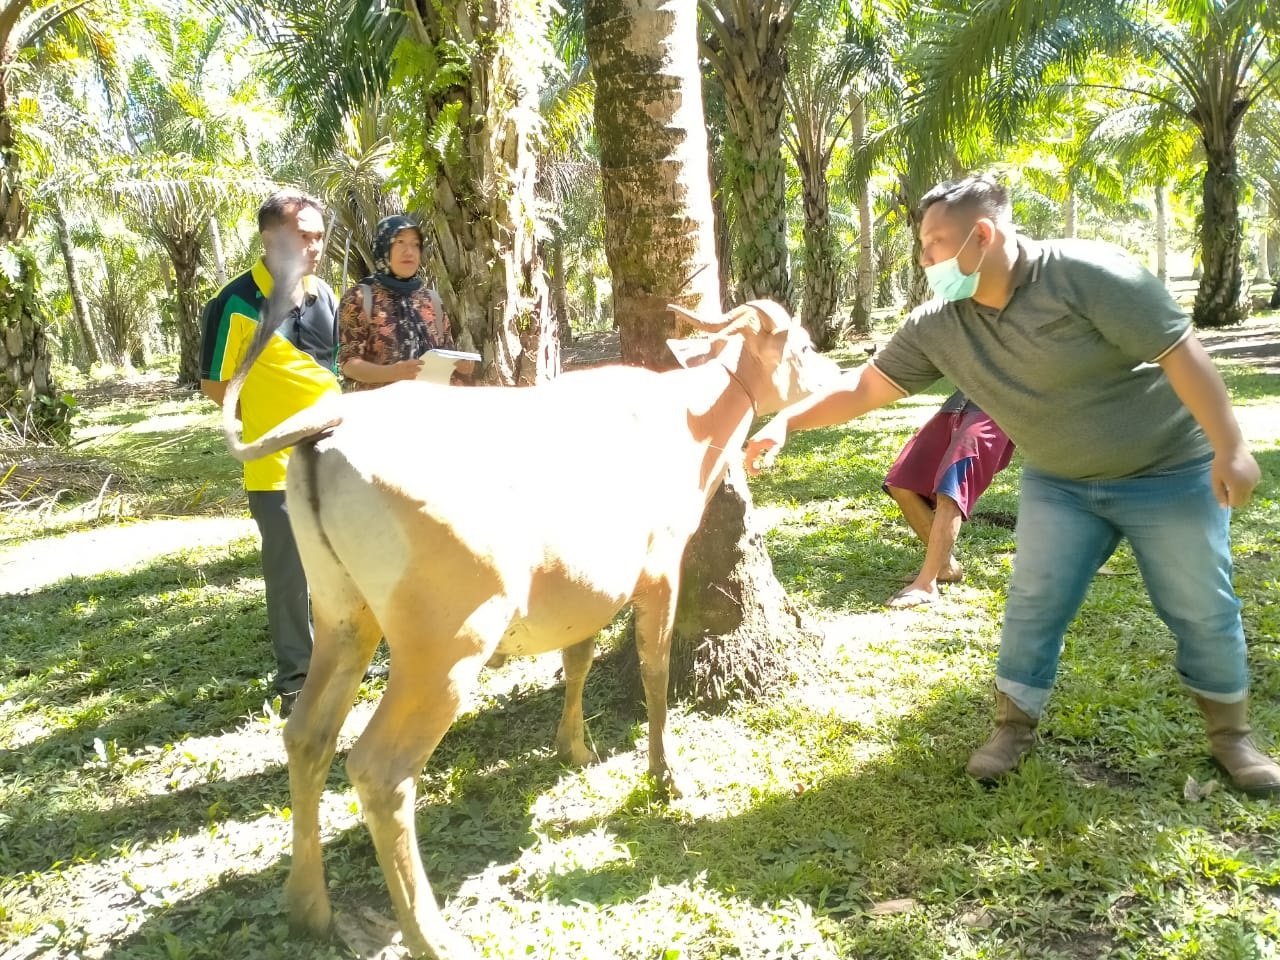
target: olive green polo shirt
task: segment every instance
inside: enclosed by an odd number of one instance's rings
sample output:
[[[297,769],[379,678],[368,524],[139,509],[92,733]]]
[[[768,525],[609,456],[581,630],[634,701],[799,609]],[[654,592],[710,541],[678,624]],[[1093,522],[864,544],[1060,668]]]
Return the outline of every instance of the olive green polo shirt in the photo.
[[[1190,322],[1160,281],[1118,246],[1087,240],[1033,241],[1020,237],[1014,293],[1002,311],[985,307],[970,299],[949,303],[934,299],[914,310],[872,363],[905,394],[917,393],[945,376],[989,414],[1020,448],[1027,464],[1045,473],[1076,480],[1112,479],[1159,472],[1212,452],[1206,436],[1174,392],[1157,361],[1191,334]]]

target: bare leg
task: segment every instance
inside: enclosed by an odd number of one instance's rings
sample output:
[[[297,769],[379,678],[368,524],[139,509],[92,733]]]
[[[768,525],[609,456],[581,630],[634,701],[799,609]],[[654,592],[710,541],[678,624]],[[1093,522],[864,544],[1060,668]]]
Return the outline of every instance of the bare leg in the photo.
[[[564,762],[576,766],[582,766],[594,761],[597,756],[586,746],[582,708],[582,697],[587,676],[592,664],[594,652],[594,639],[589,639],[562,649],[562,656],[566,684],[564,706],[556,737],[557,753]]]
[[[887,486],[888,492],[899,506],[908,524],[926,547],[926,568],[929,563],[928,552],[931,546],[935,519],[938,511],[931,507],[925,498],[914,492],[900,487]],[[938,568],[934,576],[936,582],[959,582],[963,575],[963,571],[952,552],[958,532],[958,525],[950,539],[942,566]],[[938,507],[941,511],[948,506],[958,512],[958,507],[954,501],[944,495],[938,495]],[[923,574],[923,569],[916,580]]]
[[[930,601],[939,595],[938,583],[945,573],[958,568],[952,553],[963,519],[959,507],[955,501],[945,495],[939,494],[927,542],[925,560],[915,579],[886,604],[891,608],[902,608],[916,606]]]

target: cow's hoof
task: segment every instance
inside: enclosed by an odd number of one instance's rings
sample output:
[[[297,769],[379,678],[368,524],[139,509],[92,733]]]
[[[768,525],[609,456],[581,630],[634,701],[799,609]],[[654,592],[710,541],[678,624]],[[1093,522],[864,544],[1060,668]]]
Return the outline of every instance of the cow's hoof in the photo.
[[[332,930],[332,911],[327,898],[320,900],[311,900],[303,904],[291,903],[289,913],[289,925],[291,934],[296,937],[304,937],[319,940],[326,940],[330,938]]]
[[[421,931],[417,936],[404,935],[404,942],[413,957],[423,960],[479,960],[479,955],[472,946],[469,940],[446,929],[447,930],[432,930],[429,934]]]
[[[583,745],[573,745],[568,747],[561,747],[557,749],[557,754],[561,762],[569,766],[582,767],[598,762],[598,756],[590,749]]]
[[[658,772],[650,771],[650,777],[652,781],[655,798],[664,802],[681,798],[684,794],[679,785],[673,773],[669,769]]]

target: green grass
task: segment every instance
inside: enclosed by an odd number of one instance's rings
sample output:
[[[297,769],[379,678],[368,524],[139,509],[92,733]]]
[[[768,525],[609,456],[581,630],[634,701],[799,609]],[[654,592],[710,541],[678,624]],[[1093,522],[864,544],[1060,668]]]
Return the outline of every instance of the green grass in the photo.
[[[243,513],[246,509],[240,465],[227,456],[217,409],[201,395],[169,386],[171,380],[153,380],[131,387],[109,382],[87,385],[81,394],[70,447],[57,449],[35,448],[15,451],[15,474],[6,477],[10,464],[9,449],[0,458],[0,488],[20,502],[0,516],[0,544],[132,518]]]
[[[1014,539],[1002,521],[1015,513],[1018,463],[1001,475],[962,534],[960,553],[970,577],[931,610],[886,614],[879,605],[919,562],[920,549],[878,485],[901,445],[947,391],[942,388],[851,425],[796,437],[774,471],[753,485],[758,506],[775,524],[768,541],[781,580],[825,629],[820,678],[714,716],[676,707],[672,720],[674,760],[687,796],[664,806],[645,786],[642,714],[602,663],[587,684],[588,733],[604,761],[581,772],[560,767],[549,744],[561,702],[554,656],[487,672],[479,699],[446,738],[420,779],[419,843],[445,913],[485,957],[656,960],[731,958],[1266,958],[1280,956],[1280,806],[1219,789],[1199,804],[1182,799],[1185,779],[1211,780],[1200,724],[1172,669],[1172,639],[1151,612],[1129,553],[1114,557],[1069,633],[1061,676],[1036,755],[998,789],[984,789],[963,776],[964,757],[988,732],[989,688]],[[269,654],[253,538],[156,559],[138,570],[64,581],[25,597],[0,597],[0,938],[28,945],[21,957],[336,959],[353,955],[341,945],[289,939],[279,903],[288,850],[288,792],[277,720],[262,713]],[[1280,375],[1236,365],[1225,369],[1266,473],[1255,504],[1235,517],[1237,578],[1251,644],[1256,726],[1269,744],[1280,740]],[[86,412],[96,451],[155,472],[162,499],[207,475],[228,479],[212,423],[182,421],[188,407],[163,400]],[[351,786],[336,763],[325,803],[326,863],[338,908],[391,910]],[[376,703],[377,688],[363,690],[343,750]]]

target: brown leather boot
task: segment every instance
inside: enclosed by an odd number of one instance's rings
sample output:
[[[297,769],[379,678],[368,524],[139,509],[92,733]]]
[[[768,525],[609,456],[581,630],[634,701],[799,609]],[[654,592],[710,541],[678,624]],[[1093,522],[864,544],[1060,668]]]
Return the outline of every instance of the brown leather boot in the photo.
[[[1206,721],[1211,754],[1216,763],[1229,777],[1234,786],[1248,795],[1260,797],[1280,795],[1280,766],[1255,746],[1250,738],[1251,728],[1247,719],[1247,700],[1231,703],[1223,703],[1196,696],[1196,701]]]
[[[993,781],[1012,771],[1026,754],[1030,752],[1035,742],[1035,730],[1039,720],[1025,713],[1004,693],[997,691],[995,695],[995,727],[988,741],[972,753],[966,766],[966,772],[972,777],[981,781]]]

